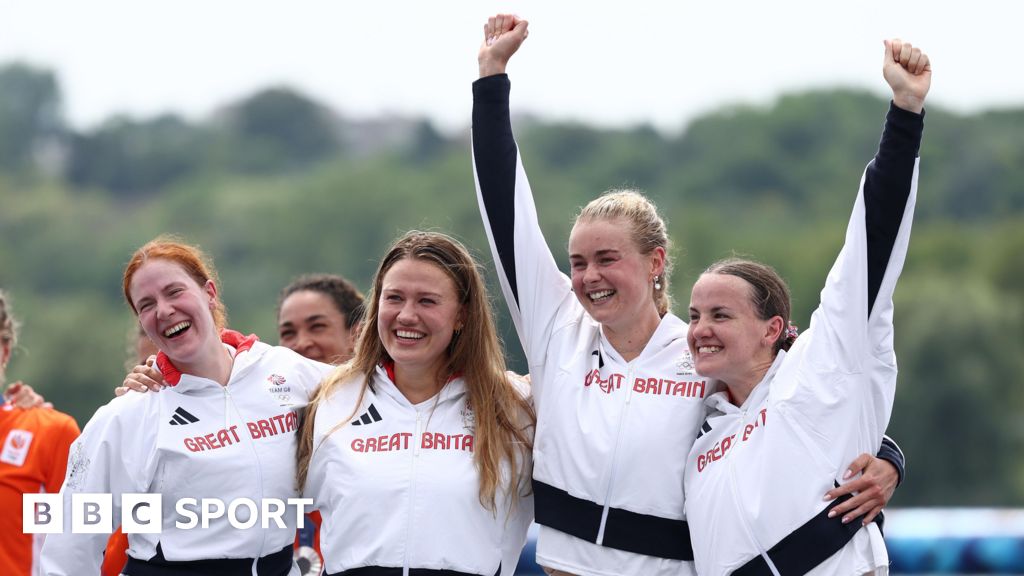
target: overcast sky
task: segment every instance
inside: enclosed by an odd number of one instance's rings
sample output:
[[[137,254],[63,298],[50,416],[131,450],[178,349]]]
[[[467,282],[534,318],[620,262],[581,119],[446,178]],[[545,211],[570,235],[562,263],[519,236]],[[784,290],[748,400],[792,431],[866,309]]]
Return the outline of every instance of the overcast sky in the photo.
[[[693,116],[730,103],[767,103],[780,93],[812,87],[855,86],[886,94],[880,71],[882,37],[899,36],[923,47],[933,59],[935,75],[930,101],[961,111],[1024,105],[1021,43],[1024,2],[985,0],[967,2],[786,0],[738,2],[537,0],[498,2],[491,0],[278,0],[0,0],[0,62],[18,59],[56,70],[64,90],[66,114],[77,127],[90,127],[116,112],[146,117],[171,110],[196,119],[234,99],[270,85],[288,84],[353,118],[392,113],[430,117],[448,132],[467,126],[482,23],[495,10],[515,12],[531,21],[531,36],[510,66],[515,110],[615,127],[649,121],[664,131],[677,131]]]

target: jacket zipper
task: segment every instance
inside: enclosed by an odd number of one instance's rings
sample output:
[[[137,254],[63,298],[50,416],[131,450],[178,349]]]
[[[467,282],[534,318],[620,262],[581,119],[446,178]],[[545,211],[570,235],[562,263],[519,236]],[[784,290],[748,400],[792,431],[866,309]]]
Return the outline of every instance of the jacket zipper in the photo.
[[[416,414],[416,420],[415,433],[413,437],[414,444],[410,469],[409,508],[407,514],[407,524],[403,565],[403,576],[409,576],[410,566],[409,552],[411,547],[412,528],[416,494],[416,474],[417,462],[420,456],[420,448],[422,444],[421,437],[421,414],[417,409]]]
[[[264,495],[263,491],[264,487],[262,476],[262,470],[259,455],[254,441],[250,438],[249,444],[252,451],[255,463],[256,477],[256,484],[259,491],[259,498],[258,502],[262,502]],[[239,417],[239,421],[244,423],[244,419],[234,402],[231,394],[227,386],[223,386],[225,405],[225,429],[229,428],[229,419],[228,415],[229,407],[234,409],[235,414]],[[259,548],[254,555],[254,561],[252,566],[253,572],[255,575],[258,562],[266,545],[267,530],[259,530],[262,538]]]
[[[633,389],[631,383],[633,379],[633,361],[627,364],[628,368],[625,383],[627,388],[622,410],[618,424],[616,437],[612,457],[607,488],[603,506],[602,514],[597,537],[595,543],[602,546],[610,505],[610,501],[614,484],[614,480],[617,467],[617,462],[623,425],[627,417]]]

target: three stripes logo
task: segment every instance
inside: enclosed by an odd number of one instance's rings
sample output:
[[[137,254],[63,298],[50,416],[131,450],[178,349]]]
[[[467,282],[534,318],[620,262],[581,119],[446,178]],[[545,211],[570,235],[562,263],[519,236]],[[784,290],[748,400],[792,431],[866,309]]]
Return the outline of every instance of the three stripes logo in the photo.
[[[371,404],[368,408],[359,418],[352,422],[352,425],[359,426],[379,422],[383,419],[373,404]]]
[[[176,408],[170,421],[170,425],[185,425],[195,423],[199,421],[197,417],[180,407]]]

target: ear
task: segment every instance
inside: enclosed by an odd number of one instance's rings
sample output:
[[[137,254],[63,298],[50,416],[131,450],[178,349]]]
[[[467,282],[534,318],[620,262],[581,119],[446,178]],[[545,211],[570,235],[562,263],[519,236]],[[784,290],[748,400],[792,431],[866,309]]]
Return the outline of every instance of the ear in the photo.
[[[665,270],[666,254],[664,247],[658,246],[653,249],[651,253],[652,272],[652,276],[659,276],[663,275]]]
[[[460,331],[464,328],[466,320],[467,315],[467,308],[464,304],[460,309],[455,322],[454,328],[456,331]]]
[[[350,331],[353,341],[355,341],[359,339],[362,333],[365,323],[362,319],[353,325]]]
[[[785,323],[781,317],[777,315],[766,321],[766,330],[764,338],[768,347],[773,347],[775,343],[786,328]]]
[[[218,291],[215,283],[211,280],[207,280],[203,287],[204,292],[206,293],[209,299],[209,305],[212,312],[215,308],[215,305],[218,299]]]

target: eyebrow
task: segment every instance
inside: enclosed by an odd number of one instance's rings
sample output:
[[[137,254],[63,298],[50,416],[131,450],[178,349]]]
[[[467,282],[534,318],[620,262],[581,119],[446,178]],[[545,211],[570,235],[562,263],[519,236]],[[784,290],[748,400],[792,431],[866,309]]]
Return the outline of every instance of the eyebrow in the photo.
[[[317,313],[319,314],[313,314],[304,318],[300,319],[299,322],[310,322],[323,319],[327,319],[326,315]],[[295,323],[291,320],[287,320],[279,323],[279,327],[293,327]]]
[[[428,296],[437,298],[441,298],[444,296],[440,293],[428,291],[418,291],[411,294],[418,297]],[[381,293],[387,293],[403,295],[404,296],[410,294],[402,290],[393,288],[384,288]]]
[[[731,309],[727,306],[719,305],[711,308],[709,312],[712,313],[722,311],[728,311]],[[688,311],[695,312],[700,312],[696,307],[690,306]]]
[[[596,252],[595,255],[597,257],[609,255],[616,255],[620,254],[620,251],[616,249],[601,249]],[[578,258],[585,258],[583,255],[575,253],[569,255],[569,259]]]

